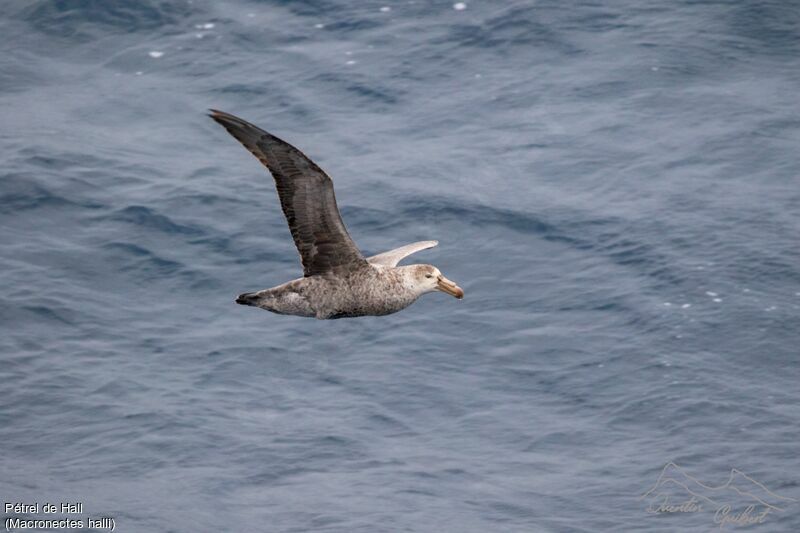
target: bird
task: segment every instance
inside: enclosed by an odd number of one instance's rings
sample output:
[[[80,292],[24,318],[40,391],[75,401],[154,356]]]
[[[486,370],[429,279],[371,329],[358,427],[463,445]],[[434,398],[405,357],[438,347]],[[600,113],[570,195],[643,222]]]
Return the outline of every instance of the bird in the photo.
[[[399,262],[411,254],[436,246],[439,241],[432,240],[416,242],[365,258],[348,233],[337,206],[332,179],[313,161],[292,145],[246,121],[231,114],[211,108],[209,116],[222,126],[265,166],[273,176],[280,202],[303,267],[303,277],[271,288],[240,294],[235,300],[237,304],[256,307],[278,314],[327,319],[388,315],[406,308],[424,294],[439,291],[462,300],[465,292],[454,282],[448,279],[434,265],[422,264],[398,266]]]

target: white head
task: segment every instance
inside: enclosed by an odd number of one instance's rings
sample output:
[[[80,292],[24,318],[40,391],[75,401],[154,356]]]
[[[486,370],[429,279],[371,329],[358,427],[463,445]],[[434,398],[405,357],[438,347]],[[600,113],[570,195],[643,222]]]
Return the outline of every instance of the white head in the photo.
[[[421,294],[429,292],[438,291],[444,292],[459,299],[464,298],[464,291],[455,283],[443,276],[439,269],[431,265],[420,264],[402,267],[405,271],[408,282]]]

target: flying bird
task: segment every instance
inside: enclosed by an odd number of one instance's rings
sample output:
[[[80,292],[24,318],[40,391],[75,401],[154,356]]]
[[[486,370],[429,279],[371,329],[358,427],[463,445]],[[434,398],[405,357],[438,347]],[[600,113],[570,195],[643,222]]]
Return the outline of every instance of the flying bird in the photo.
[[[222,126],[268,168],[274,179],[281,205],[302,263],[304,276],[275,287],[239,295],[235,303],[261,308],[279,314],[330,319],[350,317],[387,315],[405,309],[427,292],[440,291],[461,299],[465,294],[458,285],[444,277],[437,267],[425,264],[398,266],[400,261],[413,253],[436,246],[438,241],[421,241],[365,258],[348,234],[337,207],[332,180],[326,173],[298,149],[265,131],[233,115],[211,109],[209,116]]]

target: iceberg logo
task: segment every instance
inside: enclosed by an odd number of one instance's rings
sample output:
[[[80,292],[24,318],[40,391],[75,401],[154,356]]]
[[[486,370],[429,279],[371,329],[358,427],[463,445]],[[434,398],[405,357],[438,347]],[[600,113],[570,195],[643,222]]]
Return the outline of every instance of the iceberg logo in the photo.
[[[776,494],[759,482],[737,469],[731,469],[728,479],[722,485],[714,486],[699,481],[673,462],[669,462],[664,467],[655,484],[638,498],[647,502],[646,512],[651,514],[710,513],[713,517],[713,521],[722,529],[728,526],[739,527],[763,523],[774,513],[782,512],[798,500]]]

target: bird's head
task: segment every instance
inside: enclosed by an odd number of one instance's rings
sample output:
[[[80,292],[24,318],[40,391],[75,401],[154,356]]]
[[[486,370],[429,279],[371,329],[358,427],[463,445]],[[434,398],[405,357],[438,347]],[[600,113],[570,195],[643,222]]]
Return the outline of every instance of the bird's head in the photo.
[[[443,276],[439,269],[431,265],[411,265],[412,281],[416,289],[423,293],[438,291],[444,292],[458,299],[464,298],[464,292],[457,284]]]

